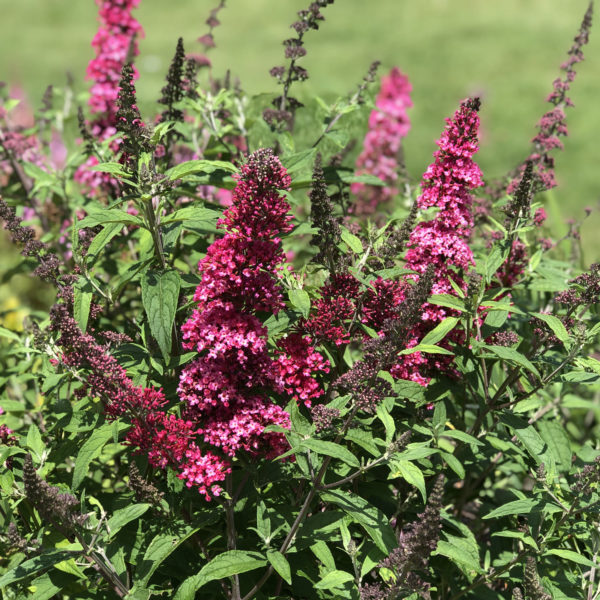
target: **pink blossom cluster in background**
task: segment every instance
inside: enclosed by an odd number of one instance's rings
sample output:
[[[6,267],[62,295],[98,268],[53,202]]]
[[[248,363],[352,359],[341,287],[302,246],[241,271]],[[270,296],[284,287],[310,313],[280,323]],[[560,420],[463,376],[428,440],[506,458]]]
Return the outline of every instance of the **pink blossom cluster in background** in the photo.
[[[376,109],[371,113],[362,151],[357,160],[357,173],[374,175],[386,183],[383,187],[354,183],[351,187],[351,191],[357,197],[351,211],[357,215],[367,215],[375,213],[378,206],[388,201],[397,194],[396,183],[398,178],[399,158],[402,140],[407,134],[410,128],[410,122],[406,111],[413,105],[410,95],[412,87],[408,79],[396,66],[388,74],[382,78],[381,89],[376,100]]]
[[[97,55],[90,61],[87,70],[87,77],[93,81],[89,102],[90,110],[95,117],[91,124],[94,137],[106,138],[116,133],[115,127],[117,107],[116,102],[118,94],[121,70],[129,54],[133,57],[138,54],[137,36],[143,36],[143,30],[140,24],[131,14],[132,9],[139,5],[139,0],[98,0],[100,26],[91,43]]]
[[[133,58],[138,54],[137,38],[144,35],[141,24],[132,16],[131,11],[139,5],[139,0],[96,0],[99,7],[98,13],[100,24],[98,31],[92,41],[92,45],[95,51],[95,56],[89,63],[87,69],[87,78],[92,80],[89,103],[90,111],[94,116],[89,125],[93,136],[97,139],[104,140],[116,134],[117,100],[122,69],[129,55]],[[89,194],[97,194],[99,190],[114,190],[114,180],[106,173],[90,171],[98,162],[97,157],[89,157],[87,161],[76,171],[75,178]],[[138,77],[134,66],[134,79]]]
[[[240,450],[255,456],[275,457],[285,451],[288,444],[281,433],[264,431],[269,424],[289,428],[289,415],[269,398],[268,391],[283,393],[307,402],[323,393],[313,374],[327,368],[327,362],[315,351],[308,337],[293,335],[280,341],[277,358],[273,359],[267,346],[268,332],[256,314],[260,311],[276,315],[285,304],[277,275],[284,258],[279,235],[290,230],[289,205],[279,191],[289,189],[291,180],[272,150],[257,150],[241,168],[231,205],[217,224],[226,230],[225,236],[211,244],[199,265],[202,280],[193,298],[199,304],[182,328],[185,349],[198,351],[199,356],[182,371],[178,390],[180,399],[186,403],[185,417],[200,423],[198,430],[206,443],[218,448],[227,456],[234,457]],[[199,470],[188,482],[189,486],[202,482],[202,474]]]

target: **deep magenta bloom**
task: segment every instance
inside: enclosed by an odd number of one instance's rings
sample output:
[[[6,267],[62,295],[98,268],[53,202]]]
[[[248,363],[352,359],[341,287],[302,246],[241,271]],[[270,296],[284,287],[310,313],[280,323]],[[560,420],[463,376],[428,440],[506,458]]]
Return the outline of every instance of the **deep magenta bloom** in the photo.
[[[413,105],[410,95],[412,88],[408,78],[395,66],[388,75],[382,77],[381,88],[376,100],[376,108],[370,115],[368,130],[364,140],[362,153],[358,157],[356,165],[358,174],[371,174],[385,182],[384,188],[357,183],[352,185],[351,191],[358,197],[352,209],[353,213],[359,215],[373,214],[379,205],[388,201],[397,193],[396,182],[398,178],[399,158],[402,140],[407,134],[410,128],[410,121],[407,115],[407,109]]]
[[[356,301],[359,295],[360,284],[356,278],[347,273],[334,275],[320,290],[321,297],[314,302],[312,314],[304,325],[304,330],[321,341],[328,341],[333,343],[337,346],[350,342],[349,324],[356,310]]]
[[[284,305],[278,273],[284,257],[279,236],[290,229],[289,206],[280,190],[289,189],[291,181],[279,160],[270,150],[257,150],[241,168],[231,205],[217,224],[227,233],[212,244],[199,264],[202,280],[193,298],[199,304],[182,328],[185,349],[198,351],[199,355],[181,374],[178,391],[180,399],[186,404],[185,417],[197,424],[197,430],[204,442],[232,458],[241,450],[255,457],[275,457],[287,449],[286,439],[278,432],[264,433],[269,424],[289,428],[289,415],[269,397],[272,393],[285,394],[308,403],[323,392],[314,377],[315,371],[328,369],[327,362],[314,349],[309,337],[291,336],[280,341],[276,357],[272,357],[268,345],[268,331],[259,318],[260,313],[276,314]],[[202,478],[203,461],[190,471],[189,482],[195,486]]]

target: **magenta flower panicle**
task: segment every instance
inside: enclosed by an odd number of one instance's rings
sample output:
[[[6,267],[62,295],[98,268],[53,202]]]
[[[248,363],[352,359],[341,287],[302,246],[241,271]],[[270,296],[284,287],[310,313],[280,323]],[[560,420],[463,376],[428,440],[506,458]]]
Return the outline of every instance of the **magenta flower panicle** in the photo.
[[[466,290],[464,275],[474,263],[472,252],[468,244],[473,226],[472,203],[471,191],[483,185],[481,171],[472,158],[478,149],[479,99],[468,99],[462,102],[452,119],[447,119],[447,125],[437,144],[439,148],[434,154],[435,159],[423,175],[422,192],[417,201],[418,207],[422,210],[436,209],[431,219],[418,224],[411,233],[405,258],[407,267],[422,275],[431,264],[435,273],[432,294],[455,294],[451,280]],[[417,352],[403,357],[392,371],[395,377],[411,379],[425,385],[428,380],[424,373],[432,367],[443,369],[447,364],[437,355],[425,357]],[[407,347],[414,347],[423,336],[449,314],[449,310],[426,303],[423,309],[422,321],[415,329],[413,338]]]
[[[280,191],[290,189],[291,180],[277,157],[269,150],[257,150],[241,168],[231,205],[218,222],[218,227],[225,230],[225,235],[211,244],[198,266],[203,279],[195,291],[194,300],[199,304],[182,328],[185,349],[198,351],[198,357],[182,371],[178,389],[179,397],[185,404],[185,417],[198,424],[198,432],[204,442],[232,460],[241,450],[254,457],[274,457],[287,450],[287,442],[280,432],[265,433],[265,428],[273,425],[289,429],[289,415],[269,397],[275,394],[285,394],[306,404],[323,393],[313,375],[317,370],[327,370],[328,364],[314,348],[308,337],[292,335],[280,341],[275,359],[269,352],[267,330],[259,318],[260,312],[275,314],[285,306],[278,274],[284,257],[279,236],[290,230],[289,205]]]

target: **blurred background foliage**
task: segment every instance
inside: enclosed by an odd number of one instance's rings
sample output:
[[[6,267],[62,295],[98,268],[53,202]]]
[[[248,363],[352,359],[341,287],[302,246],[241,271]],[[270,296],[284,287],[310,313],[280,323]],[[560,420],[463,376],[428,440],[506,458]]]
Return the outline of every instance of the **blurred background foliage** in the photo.
[[[411,177],[417,181],[429,163],[445,117],[451,115],[462,98],[474,94],[482,97],[482,140],[477,159],[488,180],[508,172],[528,154],[536,123],[549,106],[544,103],[582,18],[589,0],[505,0],[498,2],[475,0],[338,0],[324,11],[325,20],[320,31],[307,34],[307,54],[301,64],[307,68],[311,79],[294,89],[297,96],[310,92],[330,101],[355,89],[373,60],[382,60],[381,75],[395,64],[408,75],[413,85],[412,129],[405,141],[406,164]],[[90,43],[97,29],[95,2],[89,0],[0,0],[0,80],[23,91],[33,106],[38,107],[46,85],[64,86],[68,77],[72,80],[78,103],[86,105],[85,68],[93,53]],[[595,23],[571,95],[576,107],[568,112],[569,137],[565,140],[565,151],[556,153],[558,188],[547,194],[546,203],[555,237],[566,231],[566,219],[582,220],[585,206],[595,209],[581,227],[585,264],[600,260],[600,239],[596,232],[600,226],[597,138],[600,132],[600,111],[596,110],[600,86],[600,26]],[[290,23],[309,0],[228,0],[226,8],[218,14],[222,24],[214,31],[217,47],[209,52],[214,76],[221,78],[228,68],[249,94],[278,92],[275,82],[268,74],[270,67],[283,63],[282,39],[291,36]],[[204,22],[217,0],[142,0],[135,14],[145,29],[145,38],[140,41],[138,96],[143,115],[151,119],[178,36],[183,36],[187,53],[202,53],[197,38],[208,31]],[[46,302],[38,286],[23,276],[0,286],[0,321],[5,310],[5,325],[15,327],[22,318],[24,307]],[[0,271],[6,271],[12,262],[3,242],[0,258]]]

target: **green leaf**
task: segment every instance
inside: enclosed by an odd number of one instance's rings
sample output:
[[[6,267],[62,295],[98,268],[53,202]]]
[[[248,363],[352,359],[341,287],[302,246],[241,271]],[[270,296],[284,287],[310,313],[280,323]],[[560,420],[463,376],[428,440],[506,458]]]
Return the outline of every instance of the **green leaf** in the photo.
[[[288,296],[291,303],[293,307],[299,311],[305,319],[308,319],[310,311],[311,303],[310,297],[307,292],[303,289],[289,289],[288,292]]]
[[[533,426],[529,425],[526,421],[509,412],[504,412],[500,418],[501,422],[508,426],[514,433],[530,455],[538,465],[542,462],[545,462],[547,468],[553,466],[554,459],[547,452],[548,448],[547,444],[538,433]]]
[[[503,360],[511,361],[525,368],[536,375],[539,379],[540,376],[538,371],[534,365],[524,356],[516,350],[510,347],[486,345],[483,347]]]
[[[447,418],[447,413],[445,403],[443,399],[435,404],[433,417],[432,418],[432,425],[435,430],[444,430]]]
[[[391,473],[390,478],[402,477],[404,479],[411,485],[417,488],[421,494],[424,502],[426,502],[427,497],[424,477],[422,471],[413,463],[407,460],[393,459],[390,463]]]
[[[399,352],[400,355],[408,355],[417,352],[428,354],[433,354],[454,355],[454,353],[449,350],[435,345],[427,344],[419,344],[411,348],[407,348]]]
[[[314,585],[314,589],[332,589],[336,588],[341,587],[346,583],[354,580],[354,576],[347,572],[335,570],[328,573],[323,579]]]
[[[15,582],[36,574],[58,563],[73,557],[76,553],[70,551],[58,550],[54,550],[40,555],[26,561],[4,574],[0,579],[0,589]]]
[[[535,511],[536,513],[539,509],[538,501],[532,498],[526,498],[513,501],[506,503],[499,507],[493,510],[482,518],[485,519],[497,518],[510,515],[523,514],[528,514]]]
[[[366,542],[362,547],[363,552],[365,557],[361,567],[360,574],[361,578],[374,569],[385,556],[376,546],[369,542]]]
[[[376,412],[377,416],[382,422],[384,426],[386,433],[386,437],[385,441],[388,445],[392,440],[396,431],[396,426],[395,422],[393,418],[389,413],[384,404],[380,404],[377,408]]]
[[[460,479],[464,479],[465,475],[465,469],[461,463],[454,455],[447,452],[440,452],[441,456],[452,470],[457,474]]]
[[[357,183],[362,183],[368,185],[380,187],[386,185],[385,182],[376,176],[371,174],[362,174],[360,175],[344,173],[339,173],[340,178],[343,182],[348,184]]]
[[[593,561],[588,558],[577,553],[571,550],[561,549],[550,549],[545,554],[553,555],[575,563],[583,565],[587,567],[592,567],[596,566]]]
[[[204,566],[198,574],[194,583],[196,590],[211,581],[223,579],[238,574],[254,570],[266,565],[267,561],[263,555],[257,552],[235,550],[231,550],[217,556]]]
[[[381,454],[378,447],[375,443],[372,433],[363,429],[356,428],[352,428],[346,433],[345,438],[361,447],[375,457],[379,457]]]
[[[425,388],[416,382],[405,380],[397,380],[394,386],[394,390],[398,398],[402,398],[410,400],[414,402],[420,402],[424,400],[424,392]]]
[[[485,265],[485,273],[488,283],[505,261],[505,256],[498,246],[494,246],[491,251],[486,258]]]
[[[458,298],[452,295],[448,294],[441,294],[437,295],[434,295],[429,298],[428,302],[435,305],[440,306],[451,308],[462,312],[466,310],[465,307],[464,302]]]
[[[292,178],[302,173],[312,173],[316,152],[316,148],[312,148],[296,153],[287,155],[280,160]]]
[[[445,429],[441,435],[445,437],[453,438],[466,443],[477,446],[482,446],[484,445],[481,441],[465,432],[459,430],[449,429]]]
[[[523,315],[525,313],[513,304],[506,302],[500,302],[488,300],[480,303],[480,307],[489,309],[489,312],[494,312],[498,311],[507,312]]]
[[[300,549],[304,549],[305,547],[314,545],[316,541],[330,541],[335,535],[336,539],[341,522],[348,517],[342,511],[328,510],[324,512],[317,512],[306,519],[299,528],[295,544]]]
[[[161,223],[164,225],[175,223],[181,223],[184,228],[204,228],[213,229],[216,225],[217,220],[220,215],[220,211],[205,208],[201,206],[188,206],[177,210],[163,218]]]
[[[420,343],[422,345],[436,344],[444,338],[456,326],[459,321],[459,319],[455,317],[447,317],[441,322],[422,339]]]
[[[186,526],[180,530],[161,533],[154,538],[148,547],[144,555],[143,560],[139,565],[135,575],[136,583],[144,587],[147,585],[152,575],[164,560],[192,535],[198,530],[198,527]]]
[[[231,173],[237,173],[237,168],[232,163],[223,161],[213,161],[200,159],[183,162],[170,169],[165,173],[168,179],[171,181],[184,178],[190,175],[201,173],[212,173],[219,170]]]
[[[383,552],[388,553],[397,546],[397,539],[385,515],[378,509],[370,504],[364,499],[358,495],[340,490],[331,490],[320,495],[324,502],[329,502],[337,505],[357,522],[362,525],[375,543]]]
[[[492,533],[492,537],[503,537],[517,539],[528,545],[538,552],[539,548],[537,544],[533,538],[525,533],[520,531],[499,531]]]
[[[313,439],[302,440],[301,446],[309,449],[317,453],[339,459],[351,466],[358,467],[361,465],[355,455],[343,446],[332,442]]]
[[[10,339],[14,341],[20,341],[19,335],[15,332],[4,327],[0,326],[0,337],[4,337]]]
[[[45,446],[38,428],[33,422],[29,428],[27,435],[26,442],[27,447],[34,453],[39,461],[41,461],[44,452]]]
[[[335,559],[329,547],[325,541],[319,540],[311,545],[310,549],[320,563],[322,563],[323,567],[326,572],[333,571],[336,569]]]
[[[551,329],[556,337],[567,347],[570,343],[571,339],[567,330],[562,322],[556,316],[548,314],[540,313],[534,313],[535,317],[545,322]]]
[[[170,358],[173,324],[178,303],[180,286],[180,277],[176,271],[169,271],[161,272],[149,270],[143,276],[141,284],[142,290],[142,300],[148,319],[150,329],[160,348],[165,362],[168,362]]]
[[[269,562],[273,567],[278,574],[290,585],[292,584],[291,571],[289,563],[287,559],[279,551],[273,550],[267,550],[267,558]]]
[[[554,459],[557,471],[567,473],[571,468],[572,452],[570,442],[565,430],[561,424],[554,421],[546,420],[537,422],[537,426],[542,439],[547,445],[548,451]]]
[[[302,436],[308,436],[312,430],[312,425],[301,413],[295,400],[291,400],[286,407],[286,411],[290,414],[290,418],[292,426],[292,431]]]
[[[173,597],[173,600],[194,600],[196,596],[197,585],[196,584],[198,580],[198,575],[194,575],[185,579],[178,589]]]
[[[502,327],[506,321],[508,317],[508,312],[504,311],[493,310],[488,312],[486,316],[484,321],[484,325],[490,328],[498,329]]]
[[[88,471],[89,466],[93,459],[100,455],[103,447],[112,437],[112,423],[106,423],[94,431],[83,445],[77,456],[74,467],[73,474],[72,489],[77,489],[82,482]]]
[[[81,275],[73,287],[73,315],[82,332],[86,332],[91,305],[92,302],[93,290],[91,283],[84,277]]]
[[[88,170],[92,171],[108,173],[124,177],[128,177],[129,173],[123,169],[123,164],[116,162],[106,162],[91,166]]]
[[[162,138],[166,134],[174,127],[175,123],[174,121],[163,121],[155,126],[152,135],[151,140],[150,140],[152,144],[157,144]]]
[[[143,221],[137,216],[131,215],[124,211],[116,209],[110,209],[97,207],[89,208],[88,214],[84,219],[79,222],[79,228],[90,227],[94,227],[98,225],[105,225],[109,223],[117,223],[122,224],[143,226]]]
[[[341,227],[341,238],[348,246],[353,252],[357,254],[361,254],[364,250],[363,245],[360,239],[356,236],[351,233],[345,228]]]
[[[61,591],[61,587],[53,583],[48,573],[45,574],[33,580],[29,586],[27,586],[27,600],[49,600],[56,597],[56,594]],[[21,600],[25,597],[21,596],[16,597]]]
[[[122,509],[115,511],[112,517],[107,522],[107,527],[109,531],[109,538],[114,536],[121,529],[130,522],[138,518],[146,512],[151,505],[147,503],[139,503],[130,505]]]

